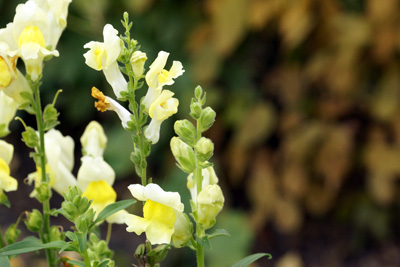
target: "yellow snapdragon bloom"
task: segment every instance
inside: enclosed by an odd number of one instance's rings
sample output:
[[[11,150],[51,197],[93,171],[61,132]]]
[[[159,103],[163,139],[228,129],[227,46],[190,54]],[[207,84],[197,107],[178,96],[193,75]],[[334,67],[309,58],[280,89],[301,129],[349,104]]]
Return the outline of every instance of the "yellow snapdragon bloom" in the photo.
[[[152,119],[145,131],[145,137],[150,140],[153,144],[157,143],[159,139],[160,129],[162,122],[177,112],[179,103],[178,99],[171,97],[175,94],[168,90],[163,90],[159,96],[150,106],[149,110],[149,114]]]
[[[181,200],[179,193],[175,192],[166,192],[156,184],[151,183],[143,187],[141,184],[133,184],[127,187],[133,196],[140,201],[145,201],[145,204],[143,208],[143,217],[130,214],[126,214],[123,219],[128,226],[126,231],[130,232],[134,232],[139,235],[145,232],[148,240],[153,244],[167,244],[171,242],[171,238],[175,231],[175,223],[181,223],[177,219],[184,210],[184,206]]]
[[[147,110],[149,110],[152,103],[160,96],[162,89],[163,85],[171,85],[174,83],[174,79],[178,77],[184,73],[183,65],[178,61],[174,61],[169,71],[164,69],[169,55],[170,54],[164,51],[160,51],[156,59],[150,66],[149,70],[146,74],[146,82],[149,88],[143,100],[143,104],[144,104]]]
[[[48,173],[50,178],[50,185],[55,191],[61,195],[67,192],[69,187],[76,185],[76,179],[72,172],[74,161],[74,140],[69,136],[63,136],[60,131],[51,128],[45,135],[45,151],[47,162],[46,169],[46,173]],[[41,169],[38,167],[36,172],[29,174],[27,180],[30,185],[35,180],[35,187],[39,186],[41,179]],[[34,193],[30,195],[34,197]]]
[[[77,175],[77,186],[89,200],[92,200],[91,207],[95,212],[97,216],[106,206],[115,202],[117,197],[116,193],[112,186],[115,180],[115,173],[111,166],[104,160],[103,153],[107,142],[107,138],[101,125],[97,121],[92,121],[87,126],[81,138],[82,148],[87,154],[80,159],[82,163]],[[126,211],[120,211],[105,219],[110,223],[123,223],[122,215],[126,213]]]
[[[9,165],[11,161],[13,155],[14,147],[6,142],[2,140],[0,140],[0,194],[1,194],[3,190],[7,192],[17,190],[18,184],[16,179],[10,176],[10,170]]]
[[[123,41],[118,37],[118,31],[114,29],[112,25],[106,24],[103,31],[104,42],[98,42],[92,41],[84,45],[84,48],[89,48],[90,50],[84,54],[85,59],[85,63],[90,67],[96,70],[102,70],[105,76],[107,81],[111,86],[115,94],[118,98],[121,97],[121,92],[127,90],[127,83],[124,77],[119,68],[117,60],[122,50],[123,45]]]

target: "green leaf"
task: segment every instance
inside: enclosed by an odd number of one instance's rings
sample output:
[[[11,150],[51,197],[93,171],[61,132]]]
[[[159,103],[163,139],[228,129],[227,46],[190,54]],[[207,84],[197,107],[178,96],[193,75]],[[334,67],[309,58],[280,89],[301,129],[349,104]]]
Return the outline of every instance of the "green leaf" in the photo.
[[[272,259],[272,256],[268,253],[258,253],[246,257],[241,260],[232,266],[233,267],[246,267],[252,263],[265,256],[269,257],[268,258],[268,259]]]
[[[7,197],[4,192],[0,192],[0,205],[2,204],[8,207],[9,209],[10,207],[10,203]]]
[[[211,249],[211,245],[208,235],[201,237],[197,237],[197,239],[196,239],[198,243],[204,247]]]
[[[224,229],[216,229],[213,233],[208,235],[209,239],[216,238],[214,237],[221,236],[230,236],[229,232]]]
[[[10,265],[8,257],[4,256],[3,256],[1,257],[0,258],[0,266],[5,267],[11,267],[11,265]]]
[[[103,262],[100,262],[102,263],[97,266],[99,267],[107,267],[109,262],[110,262],[110,260],[106,260],[108,259],[104,260]]]
[[[79,248],[82,254],[83,253],[84,253],[86,249],[87,238],[87,234],[85,233],[76,232],[75,234],[78,242]]]
[[[83,261],[73,260],[68,260],[67,263],[71,265],[74,265],[82,267],[86,267],[85,263]]]
[[[44,244],[38,239],[34,237],[30,236],[21,241],[15,243],[7,246],[0,249],[0,257],[12,255],[16,255],[24,253],[31,252],[43,249],[50,248],[60,248],[65,246],[66,242],[61,240],[48,243]]]
[[[135,203],[138,202],[134,199],[127,199],[129,200],[124,200],[113,203],[105,207],[103,211],[99,213],[99,214],[96,220],[90,225],[89,229],[98,223],[104,220],[111,215],[121,210],[129,207]]]

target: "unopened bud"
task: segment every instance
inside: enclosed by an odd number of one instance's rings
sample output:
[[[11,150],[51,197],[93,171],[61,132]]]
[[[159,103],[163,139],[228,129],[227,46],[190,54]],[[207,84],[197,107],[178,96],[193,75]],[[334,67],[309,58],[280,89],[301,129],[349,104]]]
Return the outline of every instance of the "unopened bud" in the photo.
[[[36,197],[38,200],[38,201],[42,203],[46,201],[51,198],[52,194],[51,188],[49,184],[47,183],[40,183],[35,189],[37,193]]]
[[[135,51],[132,55],[130,59],[130,63],[131,63],[133,74],[136,79],[140,79],[142,76],[144,72],[144,65],[147,58],[146,54],[140,51]]]
[[[205,230],[211,228],[215,223],[215,219],[218,214],[222,209],[224,202],[224,197],[221,188],[216,184],[212,185],[209,185],[203,188],[199,194],[197,198],[197,203],[198,207],[197,214],[197,221]]]
[[[174,125],[174,129],[176,133],[183,141],[192,146],[194,146],[196,142],[196,130],[193,124],[189,121],[185,119],[186,120],[180,120],[176,121]]]
[[[196,143],[195,148],[196,155],[197,159],[203,162],[207,161],[213,154],[214,146],[213,142],[209,139],[204,137],[201,137],[199,141]]]
[[[177,137],[173,137],[171,140],[170,144],[171,150],[175,158],[178,163],[178,167],[182,169],[184,171],[188,173],[192,173],[195,168],[195,155],[193,149],[187,144]]]
[[[201,103],[195,102],[197,101],[192,101],[191,105],[190,106],[190,114],[195,120],[199,119],[202,113],[202,108],[200,104]]]
[[[200,123],[201,131],[203,132],[209,129],[213,124],[215,120],[216,115],[215,111],[211,108],[210,107],[206,107],[201,113],[200,119]]]
[[[39,210],[35,209],[31,212],[26,212],[26,215],[27,219],[25,222],[26,227],[32,232],[38,232],[42,229],[43,225],[43,219],[42,215]]]

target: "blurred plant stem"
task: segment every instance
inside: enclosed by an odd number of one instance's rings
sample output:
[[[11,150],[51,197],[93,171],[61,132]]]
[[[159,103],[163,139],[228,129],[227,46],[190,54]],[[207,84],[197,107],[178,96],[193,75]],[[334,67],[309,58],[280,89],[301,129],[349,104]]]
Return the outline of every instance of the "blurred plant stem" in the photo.
[[[37,129],[39,137],[39,142],[36,149],[39,162],[35,163],[40,165],[41,173],[41,181],[40,185],[49,185],[49,179],[46,173],[46,163],[45,144],[45,140],[44,136],[45,132],[44,125],[43,115],[40,97],[40,78],[36,81],[30,81],[31,86],[34,94],[34,101],[35,113],[37,125]],[[50,197],[45,197],[39,201],[41,201],[43,206],[43,230],[41,235],[40,233],[40,238],[44,244],[50,242]],[[52,249],[46,248],[45,252],[48,264],[49,267],[54,267],[54,260],[53,253]],[[51,190],[49,186],[44,186],[45,190]],[[50,192],[45,192],[46,195],[50,196]]]

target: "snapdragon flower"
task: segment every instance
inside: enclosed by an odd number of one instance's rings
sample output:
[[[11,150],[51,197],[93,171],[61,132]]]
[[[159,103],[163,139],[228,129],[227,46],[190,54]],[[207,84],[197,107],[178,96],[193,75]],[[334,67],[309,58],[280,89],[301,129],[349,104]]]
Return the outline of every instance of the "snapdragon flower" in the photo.
[[[60,131],[51,128],[45,135],[45,152],[47,160],[46,168],[45,172],[49,174],[49,184],[55,191],[61,195],[67,192],[70,186],[76,186],[76,180],[72,172],[74,161],[74,140],[69,136],[63,136]],[[36,188],[41,182],[41,175],[43,170],[37,165],[37,171],[28,175],[27,181],[30,185],[34,180]],[[35,190],[31,195],[31,197],[35,196]]]
[[[84,45],[84,48],[89,48],[90,50],[84,54],[85,59],[85,63],[90,67],[98,71],[102,69],[107,81],[111,86],[117,98],[121,97],[121,91],[127,91],[127,83],[124,77],[119,68],[117,60],[122,50],[123,46],[123,42],[118,36],[118,31],[114,29],[112,25],[106,24],[103,30],[104,43],[92,41]]]
[[[143,100],[146,110],[149,110],[152,103],[160,96],[162,89],[163,85],[171,85],[174,83],[174,79],[178,77],[184,73],[183,67],[180,61],[173,61],[172,66],[169,71],[164,69],[169,55],[170,54],[164,51],[160,51],[156,59],[150,66],[149,70],[146,74],[146,82],[149,88]]]
[[[139,235],[145,232],[147,238],[151,244],[167,244],[171,242],[171,238],[175,230],[175,224],[182,224],[182,222],[177,220],[177,219],[184,210],[184,206],[181,200],[179,193],[175,192],[166,192],[161,187],[156,184],[151,183],[143,187],[141,184],[133,184],[127,187],[133,196],[140,201],[145,201],[143,208],[143,217],[130,214],[126,214],[124,217],[124,221],[128,226],[126,230],[129,232],[134,232]]]
[[[17,5],[16,13],[12,23],[7,24],[6,28],[0,29],[0,41],[6,42],[11,50],[6,53],[11,57],[17,56],[21,57],[25,64],[27,74],[28,74],[34,82],[42,75],[43,61],[45,57],[54,56],[58,56],[59,52],[54,49],[62,31],[66,27],[57,29],[57,31],[51,30],[52,25],[49,19],[49,15],[48,11],[41,8],[36,0],[28,0],[26,3]],[[67,11],[68,5],[64,5],[64,15]],[[63,2],[66,0],[58,0],[54,3]],[[51,13],[55,16],[60,15]]]
[[[17,190],[18,184],[16,179],[10,176],[10,170],[9,165],[11,161],[13,155],[14,147],[6,142],[2,140],[0,140],[0,195],[1,195],[3,191],[10,192],[8,191],[13,191]]]
[[[121,121],[122,125],[124,128],[128,128],[128,123],[131,119],[131,115],[132,115],[129,111],[113,99],[109,97],[104,95],[100,90],[93,86],[92,91],[92,96],[98,100],[99,101],[95,102],[95,106],[99,111],[103,112],[107,110],[111,110],[116,112]]]
[[[15,116],[18,105],[17,104],[12,98],[7,96],[4,92],[0,90],[0,137],[7,135],[9,132],[9,124],[14,117]]]
[[[202,169],[202,188],[204,188],[208,186],[209,185],[213,185],[218,183],[218,178],[213,167],[211,167],[213,166]],[[197,186],[193,173],[190,173],[187,178],[187,186],[191,194],[191,197],[194,202],[197,203]]]
[[[158,142],[160,133],[160,129],[162,122],[177,112],[179,103],[178,99],[171,97],[175,94],[168,90],[163,90],[162,92],[154,102],[150,106],[149,110],[149,114],[152,119],[145,131],[145,137],[151,141],[153,145]]]
[[[95,212],[97,216],[106,206],[115,202],[117,197],[116,193],[112,186],[115,180],[115,173],[111,166],[104,160],[103,153],[107,142],[107,138],[101,125],[97,121],[92,121],[87,126],[81,138],[82,147],[85,152],[86,150],[86,155],[81,158],[82,163],[77,175],[77,186],[89,200],[92,200],[91,207]],[[105,219],[110,223],[123,223],[122,217],[127,211],[120,211]]]

